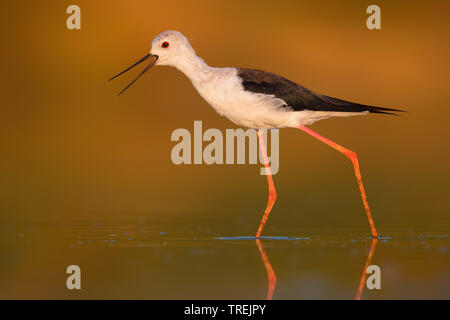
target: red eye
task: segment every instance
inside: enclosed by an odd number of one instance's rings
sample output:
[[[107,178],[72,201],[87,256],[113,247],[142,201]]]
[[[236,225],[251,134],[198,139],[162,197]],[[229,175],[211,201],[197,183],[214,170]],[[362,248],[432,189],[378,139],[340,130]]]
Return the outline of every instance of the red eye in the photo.
[[[168,48],[169,46],[169,42],[163,42],[161,46],[164,48]]]

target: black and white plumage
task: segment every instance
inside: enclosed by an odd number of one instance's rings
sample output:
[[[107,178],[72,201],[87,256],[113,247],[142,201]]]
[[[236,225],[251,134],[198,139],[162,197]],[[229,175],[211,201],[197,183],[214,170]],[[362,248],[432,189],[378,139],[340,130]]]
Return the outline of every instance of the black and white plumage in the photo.
[[[155,37],[149,54],[137,63],[152,57],[152,62],[138,77],[154,65],[163,65],[172,66],[180,70],[189,78],[200,95],[219,113],[239,125],[251,128],[271,128],[294,127],[311,124],[317,121],[331,117],[342,117],[372,113],[389,113],[400,110],[363,105],[334,98],[319,94],[281,76],[260,70],[228,67],[218,68],[207,65],[204,60],[197,56],[186,37],[177,31],[166,31]]]
[[[384,108],[359,104],[319,94],[312,91],[294,82],[279,75],[264,71],[254,69],[238,68],[238,76],[242,79],[242,83],[245,90],[257,93],[261,93],[275,96],[286,102],[285,106],[293,111],[300,111],[307,110],[314,111],[357,112],[355,113],[363,112],[393,114],[386,111],[400,111],[396,109]]]

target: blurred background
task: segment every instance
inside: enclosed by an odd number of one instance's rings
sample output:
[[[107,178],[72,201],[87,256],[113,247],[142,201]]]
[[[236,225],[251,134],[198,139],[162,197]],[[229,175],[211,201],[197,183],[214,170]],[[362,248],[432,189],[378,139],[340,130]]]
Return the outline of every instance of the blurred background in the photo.
[[[41,262],[43,257],[54,257],[49,247],[77,245],[65,227],[115,224],[117,228],[138,224],[137,231],[150,226],[157,235],[168,230],[159,228],[157,223],[177,223],[172,232],[194,239],[200,235],[254,235],[267,201],[266,177],[259,175],[260,165],[173,165],[169,154],[176,143],[169,140],[175,128],[193,129],[193,120],[203,120],[203,128],[236,128],[232,122],[217,115],[197,93],[187,78],[177,70],[167,67],[154,67],[122,96],[115,96],[136,74],[135,70],[111,83],[106,80],[148,53],[152,38],[164,30],[179,30],[187,36],[199,56],[212,66],[237,66],[261,69],[278,73],[319,93],[365,104],[403,109],[408,112],[398,117],[374,115],[320,121],[312,126],[313,130],[357,152],[368,197],[379,234],[389,236],[415,234],[422,236],[448,236],[449,230],[450,128],[449,54],[450,3],[446,1],[380,1],[382,30],[368,30],[366,25],[368,1],[79,1],[16,1],[1,3],[2,48],[1,52],[2,96],[0,123],[0,220],[3,229],[2,250],[5,261],[0,271],[4,287],[0,297],[59,297],[64,285],[45,295],[36,275],[25,281],[27,271],[16,267]],[[353,235],[368,237],[370,233],[350,163],[340,154],[309,136],[294,129],[281,129],[280,134],[280,169],[274,180],[279,196],[264,232],[268,235],[290,236]],[[446,285],[450,283],[448,244],[435,246],[440,259],[432,269]],[[72,3],[81,7],[81,30],[67,30],[65,9]],[[449,297],[448,285],[435,292],[430,286],[430,297]],[[79,250],[77,257],[101,268],[99,264]],[[361,264],[356,266],[356,288],[366,254],[361,254]],[[73,233],[87,240],[87,226]],[[289,292],[288,298],[312,297]],[[165,297],[187,297],[169,291]],[[150,297],[135,291],[133,297]],[[43,265],[38,274],[49,272]],[[131,253],[125,250],[114,259]],[[173,258],[176,266],[183,258]],[[413,279],[424,275],[418,270]],[[289,260],[279,265],[289,267]],[[103,297],[100,290],[94,297]],[[159,259],[148,257],[152,263]]]

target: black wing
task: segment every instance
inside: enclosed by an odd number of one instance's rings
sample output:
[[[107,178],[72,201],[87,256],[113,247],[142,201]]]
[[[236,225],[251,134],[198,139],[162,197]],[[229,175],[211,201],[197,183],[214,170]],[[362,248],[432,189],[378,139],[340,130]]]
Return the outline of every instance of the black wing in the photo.
[[[242,79],[242,83],[245,90],[256,93],[271,94],[282,100],[286,103],[286,107],[290,107],[295,111],[309,110],[316,111],[357,112],[368,111],[372,113],[394,114],[387,111],[401,112],[402,110],[364,105],[330,97],[316,93],[300,85],[281,76],[272,73],[254,69],[238,68],[238,76]]]

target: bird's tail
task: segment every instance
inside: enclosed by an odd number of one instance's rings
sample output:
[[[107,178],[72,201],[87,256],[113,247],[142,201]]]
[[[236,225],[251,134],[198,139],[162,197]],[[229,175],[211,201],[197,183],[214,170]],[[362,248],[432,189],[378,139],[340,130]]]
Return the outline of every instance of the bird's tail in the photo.
[[[405,112],[405,111],[400,109],[388,108],[372,106],[364,106],[366,110],[370,112],[371,113],[383,114],[394,115],[398,116],[399,114],[397,113]]]
[[[371,113],[383,114],[394,115],[399,115],[397,113],[405,112],[404,110],[391,108],[387,108],[367,105],[360,104],[347,101],[327,96],[324,96],[326,100],[330,101],[336,109],[335,111],[354,112],[361,112],[368,111]]]

